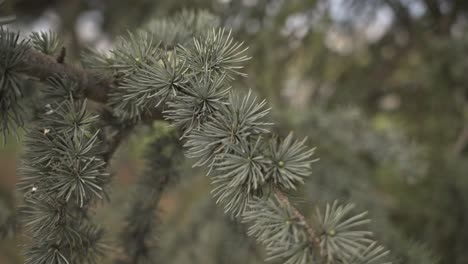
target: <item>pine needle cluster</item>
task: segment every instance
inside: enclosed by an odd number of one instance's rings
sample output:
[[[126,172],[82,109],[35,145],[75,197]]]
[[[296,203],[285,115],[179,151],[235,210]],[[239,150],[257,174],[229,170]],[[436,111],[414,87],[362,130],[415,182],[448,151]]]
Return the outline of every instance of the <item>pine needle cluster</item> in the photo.
[[[285,139],[273,134],[266,101],[257,98],[250,89],[247,93],[231,90],[230,81],[246,75],[241,71],[248,58],[244,44],[235,41],[230,31],[216,26],[216,19],[206,13],[185,11],[174,18],[156,21],[144,30],[129,33],[120,38],[115,48],[107,55],[89,49],[83,56],[84,65],[113,78],[108,90],[105,106],[119,122],[137,124],[160,113],[179,130],[186,155],[194,160],[194,166],[205,166],[213,186],[212,195],[227,214],[249,226],[248,233],[266,246],[267,260],[290,264],[323,263],[348,263],[383,264],[389,252],[374,241],[371,233],[365,226],[368,222],[365,213],[356,214],[352,212],[353,206],[333,203],[313,216],[305,216],[290,202],[286,194],[299,188],[310,177],[315,150],[306,146],[306,140],[297,140],[291,132]],[[91,92],[68,76],[57,75],[47,78],[46,87],[41,89],[44,104],[35,121],[26,128],[25,147],[19,188],[24,195],[25,212],[24,225],[31,238],[24,250],[28,263],[95,263],[105,247],[101,245],[102,230],[93,224],[88,214],[89,208],[105,195],[105,188],[110,179],[102,140],[106,139],[100,128],[99,116],[89,111],[85,97]],[[23,118],[18,109],[22,96],[21,81],[24,76],[24,54],[33,50],[47,56],[55,52],[60,45],[57,37],[52,33],[34,33],[28,40],[19,40],[19,35],[2,28],[0,32],[1,83],[0,124],[1,132],[8,132],[17,126],[21,126]],[[152,228],[153,224],[145,222],[154,210],[154,205],[136,211],[143,217],[128,219],[130,224],[123,234],[124,238],[143,231],[140,225]],[[127,248],[135,260],[148,253],[134,248]],[[150,200],[157,201],[160,195],[157,191]],[[158,170],[150,165],[149,170]]]

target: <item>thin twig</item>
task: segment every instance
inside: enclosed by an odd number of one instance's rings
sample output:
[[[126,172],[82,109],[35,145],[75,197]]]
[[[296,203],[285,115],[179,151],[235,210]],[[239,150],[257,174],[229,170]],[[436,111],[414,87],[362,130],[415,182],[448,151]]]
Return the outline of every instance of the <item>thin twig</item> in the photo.
[[[290,208],[292,211],[294,215],[304,226],[308,235],[309,240],[317,249],[320,248],[320,241],[319,237],[314,229],[307,221],[305,217],[295,206],[291,204],[288,197],[280,190],[276,188],[275,187],[274,192],[282,204],[286,207]]]

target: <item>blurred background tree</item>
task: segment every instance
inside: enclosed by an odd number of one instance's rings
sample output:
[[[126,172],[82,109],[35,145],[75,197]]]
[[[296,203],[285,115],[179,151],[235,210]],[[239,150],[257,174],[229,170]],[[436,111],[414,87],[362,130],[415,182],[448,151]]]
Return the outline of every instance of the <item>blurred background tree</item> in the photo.
[[[223,25],[234,30],[237,39],[245,42],[249,47],[250,60],[246,71],[250,78],[240,80],[239,86],[254,88],[273,105],[275,117],[282,126],[275,128],[283,134],[292,129],[315,145],[320,162],[315,163],[315,171],[303,190],[306,200],[297,200],[306,211],[337,198],[343,201],[353,201],[362,209],[369,210],[378,235],[403,263],[430,263],[438,258],[443,263],[467,263],[468,229],[465,224],[468,219],[467,145],[468,141],[468,78],[465,72],[468,68],[463,56],[468,54],[468,2],[460,0],[244,0],[151,1],[147,0],[70,0],[64,1],[42,0],[12,0],[3,5],[0,15],[16,14],[17,22],[11,26],[21,28],[25,34],[32,30],[56,30],[64,41],[70,58],[78,59],[80,52],[88,46],[109,50],[118,34],[147,23],[152,19],[173,14],[183,9],[206,9],[219,16]],[[161,223],[158,238],[164,263],[218,263],[228,258],[233,263],[262,263],[263,253],[253,244],[245,243],[242,227],[235,224],[216,209],[208,194],[208,181],[198,172],[184,168],[179,174],[188,179],[173,187],[174,191],[162,196]],[[114,204],[126,203],[140,166],[141,145],[131,138],[119,151],[119,168],[115,169],[124,185],[115,183],[116,189],[111,195]],[[12,190],[16,180],[14,162],[20,148],[10,141],[0,152],[0,206],[5,208],[2,212],[12,211],[14,200]],[[4,230],[7,240],[0,242],[0,262],[20,263],[11,230]],[[110,204],[100,215],[102,222],[117,229],[125,211]],[[4,213],[0,220],[6,223],[10,217]],[[174,251],[175,246],[183,245],[187,248]],[[142,135],[153,134],[142,130]],[[214,215],[208,222],[207,214]],[[225,235],[234,238],[225,241]]]

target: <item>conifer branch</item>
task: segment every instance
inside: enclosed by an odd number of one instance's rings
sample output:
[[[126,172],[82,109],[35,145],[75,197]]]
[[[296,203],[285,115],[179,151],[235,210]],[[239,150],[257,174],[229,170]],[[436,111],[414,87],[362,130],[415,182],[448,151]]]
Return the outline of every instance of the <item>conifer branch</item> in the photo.
[[[343,218],[353,206],[328,206],[326,216],[322,221],[324,231],[319,234],[307,222],[305,218],[289,201],[281,190],[296,189],[310,173],[313,151],[305,146],[305,141],[293,140],[292,133],[283,140],[273,136],[269,143],[264,139],[270,137],[269,124],[265,119],[269,112],[265,100],[260,101],[250,92],[246,96],[229,90],[228,82],[236,75],[242,75],[240,63],[248,59],[241,44],[236,43],[223,29],[213,29],[204,35],[195,37],[193,43],[178,47],[179,52],[171,51],[171,64],[166,58],[167,51],[158,52],[150,37],[143,34],[137,42],[131,34],[129,42],[137,44],[114,51],[120,66],[124,71],[123,85],[111,93],[111,105],[124,120],[140,119],[141,113],[165,103],[170,107],[164,113],[182,132],[188,157],[198,159],[193,166],[207,166],[214,188],[212,192],[217,202],[223,206],[226,212],[251,224],[249,234],[255,234],[259,241],[267,245],[268,260],[280,259],[289,264],[304,264],[316,259],[337,263],[363,258],[361,253],[373,242],[368,231],[354,230],[367,222],[362,214]],[[264,200],[269,188],[273,188],[282,207],[272,200]],[[381,248],[369,264],[377,263],[388,253]],[[138,54],[152,54],[149,59]]]
[[[78,88],[86,98],[101,103],[106,103],[107,101],[108,94],[114,83],[114,78],[100,72],[89,70],[87,70],[75,65],[62,63],[58,62],[57,59],[51,56],[40,52],[32,48],[28,48],[24,53],[24,56],[18,67],[19,72],[30,77],[36,78],[42,81],[45,81],[49,78],[56,76],[61,76],[66,79],[71,80],[77,83]]]
[[[149,140],[151,141],[148,145],[145,152],[146,167],[139,177],[125,220],[126,223],[120,235],[124,256],[118,263],[144,264],[157,263],[158,250],[156,240],[156,231],[159,220],[158,208],[159,202],[164,192],[170,184],[179,177],[178,166],[183,158],[181,145],[176,132],[172,129],[156,124]],[[147,195],[140,195],[143,193]]]
[[[56,78],[49,78],[44,100],[46,107],[40,114],[37,121],[29,127],[25,136],[25,146],[27,150],[23,156],[21,172],[22,176],[18,184],[19,189],[24,195],[24,207],[23,211],[25,215],[22,219],[25,223],[26,231],[32,238],[30,243],[25,247],[24,252],[27,264],[60,263],[96,263],[98,255],[102,254],[103,247],[100,242],[103,233],[102,229],[94,225],[88,218],[87,209],[98,199],[102,198],[105,192],[104,187],[109,179],[109,175],[106,171],[106,164],[102,158],[102,146],[95,127],[97,116],[87,112],[86,100],[76,100],[74,95],[76,86],[73,81]]]
[[[370,231],[362,227],[369,222],[365,213],[352,215],[353,204],[342,206],[336,202],[326,206],[325,213],[317,212],[318,225],[312,226],[284,194],[289,190],[296,190],[311,173],[314,149],[306,146],[305,140],[295,140],[291,132],[285,139],[271,134],[267,117],[270,111],[265,100],[260,100],[250,91],[245,95],[231,90],[229,83],[237,76],[245,76],[242,63],[249,59],[243,44],[235,42],[230,32],[221,28],[206,29],[212,21],[210,16],[188,14],[185,19],[163,21],[168,28],[159,34],[146,30],[128,34],[120,39],[109,57],[92,51],[85,59],[87,66],[101,71],[88,70],[58,61],[51,55],[59,45],[52,35],[35,35],[32,49],[26,41],[18,41],[18,34],[2,30],[0,37],[0,66],[2,70],[0,92],[8,94],[7,100],[0,100],[0,106],[9,111],[15,107],[22,95],[19,75],[25,75],[49,83],[44,90],[45,108],[38,113],[38,121],[31,125],[26,135],[22,172],[23,176],[18,186],[25,196],[26,211],[25,224],[33,239],[25,250],[28,264],[60,263],[95,263],[101,249],[102,230],[89,222],[87,209],[105,194],[105,187],[111,178],[106,171],[108,162],[119,145],[137,122],[154,120],[163,116],[179,129],[188,157],[196,159],[194,166],[205,166],[214,186],[212,194],[227,213],[249,225],[248,235],[253,235],[267,248],[267,260],[279,260],[286,264],[329,263],[355,263],[380,264],[388,252],[373,241]],[[148,235],[155,228],[154,215],[161,194],[174,174],[171,168],[164,172],[159,171],[161,163],[173,163],[177,152],[171,152],[169,161],[162,155],[161,142],[156,141],[147,155],[151,164],[138,185],[146,195],[136,196],[122,234],[127,261],[134,263],[156,261],[149,251],[155,246]],[[102,108],[100,117],[88,111],[86,99],[97,101]],[[0,124],[9,129],[10,118]],[[152,177],[155,172],[165,173],[160,177]],[[265,195],[273,191],[275,198]]]
[[[306,230],[308,234],[308,238],[310,242],[310,246],[314,245],[312,246],[311,250],[320,248],[320,239],[317,233],[313,227],[309,224],[305,217],[295,206],[291,204],[288,197],[280,190],[276,188],[275,187],[274,192],[275,194],[278,198],[281,203],[286,207],[291,208],[292,211],[295,217],[304,225]]]

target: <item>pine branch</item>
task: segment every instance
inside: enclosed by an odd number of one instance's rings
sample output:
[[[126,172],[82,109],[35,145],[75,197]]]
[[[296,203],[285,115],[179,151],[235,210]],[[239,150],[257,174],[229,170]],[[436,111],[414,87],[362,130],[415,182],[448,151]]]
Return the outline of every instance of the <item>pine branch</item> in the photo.
[[[198,37],[186,47],[182,46],[171,64],[165,63],[164,57],[159,54],[143,62],[139,61],[135,64],[130,56],[122,62],[126,69],[124,81],[118,93],[113,93],[112,106],[120,111],[120,115],[126,118],[138,117],[145,109],[156,108],[164,102],[169,106],[169,110],[165,111],[166,117],[182,131],[188,156],[197,160],[193,166],[204,166],[208,167],[214,188],[212,192],[217,202],[223,206],[226,212],[236,217],[244,217],[248,223],[253,222],[250,233],[256,234],[259,240],[267,245],[268,260],[280,259],[289,264],[304,264],[316,259],[331,263],[345,263],[355,259],[364,260],[363,253],[373,241],[368,231],[353,230],[368,222],[361,219],[364,214],[343,218],[353,206],[342,207],[334,204],[321,222],[324,230],[319,234],[306,220],[299,210],[292,205],[284,194],[282,190],[296,189],[310,173],[313,151],[305,147],[305,141],[294,141],[291,134],[282,141],[274,137],[269,144],[265,139],[271,136],[268,128],[272,124],[264,121],[269,111],[264,100],[259,102],[250,91],[246,96],[226,90],[227,84],[236,75],[242,75],[239,64],[247,59],[241,44],[234,42],[230,35],[221,30],[213,30],[208,34]],[[126,48],[122,54],[133,54],[132,49],[145,54],[153,49],[145,36],[143,43],[131,48]],[[265,201],[266,195],[272,189],[283,206],[279,206],[273,201]],[[388,253],[379,248],[377,256],[367,263],[377,263]],[[157,65],[163,64],[184,69],[164,71]],[[176,80],[184,85],[174,85]],[[281,240],[275,241],[279,235]]]
[[[108,94],[116,85],[120,78],[102,71],[88,70],[72,64],[68,64],[54,57],[60,42],[55,34],[51,33],[36,33],[31,35],[32,46],[28,46],[28,41],[24,40],[19,40],[19,34],[5,30],[2,28],[0,32],[0,57],[2,61],[0,64],[0,68],[3,72],[0,84],[0,131],[6,133],[12,132],[15,127],[22,127],[24,123],[24,112],[21,102],[23,95],[22,84],[23,78],[29,78],[41,81],[46,83],[50,78],[54,78],[58,76],[63,80],[74,83],[74,95],[78,98],[86,98],[103,105],[107,104]],[[153,120],[160,120],[163,118],[160,109],[152,109],[143,113],[139,118],[145,122],[149,122]],[[107,114],[105,113],[114,111],[105,106],[98,107],[103,116],[113,116],[115,113]],[[120,140],[113,142],[114,151],[118,146]],[[118,133],[127,133],[130,131],[126,130]],[[55,91],[47,91],[52,94]],[[112,149],[109,153],[113,153]]]
[[[285,207],[291,208],[292,211],[295,217],[304,225],[308,235],[308,238],[310,242],[310,246],[313,246],[312,250],[315,249],[319,249],[320,247],[320,239],[316,231],[308,222],[304,216],[296,207],[291,204],[288,197],[280,190],[276,188],[275,187],[274,192],[275,194],[281,202]]]
[[[135,127],[135,123],[123,122],[117,117],[106,107],[101,107],[97,110],[100,114],[100,119],[99,126],[101,127],[101,131],[100,136],[103,143],[103,159],[106,163],[110,163],[113,156],[122,142],[129,136]]]
[[[45,54],[29,47],[24,53],[24,57],[20,63],[18,69],[19,72],[30,77],[36,78],[42,81],[45,81],[49,78],[57,76],[76,82],[79,90],[87,98],[100,103],[107,103],[108,92],[113,88],[114,78],[110,76],[107,76],[101,72],[99,72],[83,69],[75,65],[59,63],[54,57]]]
[[[21,178],[18,184],[19,189],[24,195],[24,223],[26,231],[31,237],[31,242],[26,245],[24,252],[27,264],[60,263],[96,263],[98,256],[102,254],[103,248],[100,241],[104,232],[89,220],[87,213],[89,207],[103,196],[105,187],[109,179],[105,163],[102,158],[102,148],[95,126],[98,117],[87,111],[86,101],[75,99],[74,94],[76,86],[71,80],[49,79],[49,88],[45,90],[46,94],[43,100],[47,107],[39,115],[38,120],[29,127],[25,136],[25,146],[26,150],[22,160]]]
[[[109,57],[92,51],[85,61],[91,67],[102,71],[86,70],[50,56],[58,47],[57,40],[51,35],[33,35],[33,44],[40,52],[27,45],[27,41],[18,41],[19,35],[1,30],[0,55],[3,70],[1,92],[10,96],[0,106],[11,111],[21,98],[20,75],[48,82],[48,86],[43,90],[45,107],[26,134],[22,171],[23,177],[18,186],[25,196],[27,232],[32,236],[32,241],[25,250],[27,264],[95,263],[103,248],[99,242],[102,237],[102,230],[91,223],[87,211],[94,202],[105,194],[105,185],[111,180],[106,170],[108,162],[121,142],[138,121],[149,121],[164,116],[180,130],[187,156],[197,159],[194,166],[205,166],[214,186],[213,195],[227,213],[250,224],[248,233],[255,236],[258,241],[266,245],[268,260],[280,260],[286,264],[327,263],[381,263],[388,253],[373,240],[370,231],[362,227],[369,222],[365,213],[350,215],[354,205],[327,204],[324,215],[318,210],[314,225],[291,203],[285,194],[286,190],[296,190],[311,173],[314,149],[307,148],[304,141],[294,140],[292,133],[283,139],[272,135],[267,117],[269,110],[265,100],[258,100],[250,90],[246,95],[231,91],[229,84],[236,76],[245,76],[242,63],[249,59],[242,44],[235,42],[228,30],[212,28],[204,32],[200,26],[209,21],[196,16],[188,16],[177,23],[172,20],[167,26],[181,31],[171,35],[158,35],[148,31],[131,32],[121,38]],[[155,243],[150,238],[155,227],[154,216],[158,201],[173,172],[176,151],[164,157],[161,141],[156,141],[147,154],[151,164],[138,186],[140,192],[133,202],[122,237],[127,260],[132,263],[152,263]],[[87,110],[86,99],[90,99],[100,104],[103,122],[97,123],[99,118]],[[163,44],[177,40],[183,43],[168,49]],[[195,35],[192,41],[183,42],[188,34]],[[162,165],[170,166],[167,171],[160,171]],[[164,173],[159,177],[154,178],[154,173]],[[10,116],[4,126],[9,128]],[[101,134],[99,128],[109,129]]]
[[[178,168],[182,158],[182,147],[174,130],[163,126],[155,126],[153,132],[152,141],[147,146],[144,157],[146,160],[146,169],[139,177],[132,200],[130,202],[130,207],[125,219],[126,224],[121,232],[120,236],[125,256],[117,263],[146,264],[157,263],[158,251],[156,241],[156,229],[159,222],[158,205],[163,194],[170,184],[178,178]],[[147,195],[140,195],[143,193]]]

